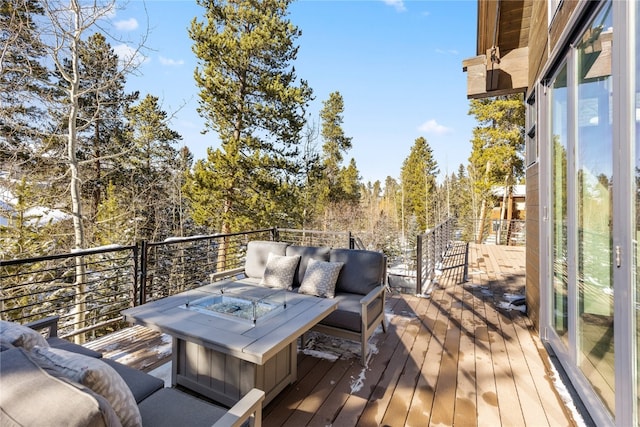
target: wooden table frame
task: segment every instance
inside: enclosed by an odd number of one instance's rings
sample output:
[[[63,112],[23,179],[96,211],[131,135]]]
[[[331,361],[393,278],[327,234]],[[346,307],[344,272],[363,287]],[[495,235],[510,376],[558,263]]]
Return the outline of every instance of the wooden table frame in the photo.
[[[122,311],[125,321],[149,327],[173,337],[172,366],[172,384],[183,386],[230,407],[254,387],[265,391],[264,405],[270,402],[276,395],[297,378],[297,339],[338,307],[335,300],[287,292],[287,307],[278,314],[255,323],[218,317],[180,308],[185,303],[204,296],[221,293],[221,285],[211,284],[203,287]],[[248,285],[225,283],[224,290],[239,295],[245,294],[254,296],[274,290]]]

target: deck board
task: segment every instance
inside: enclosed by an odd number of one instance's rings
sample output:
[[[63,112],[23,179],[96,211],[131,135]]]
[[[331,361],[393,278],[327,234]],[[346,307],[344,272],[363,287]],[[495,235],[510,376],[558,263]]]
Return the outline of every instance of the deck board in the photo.
[[[488,245],[458,244],[450,250],[441,276],[428,298],[396,293],[388,294],[386,311],[389,322],[387,333],[377,330],[370,340],[371,355],[366,368],[360,365],[359,344],[355,343],[337,360],[299,353],[297,379],[262,410],[264,426],[370,426],[374,425],[407,426],[461,425],[466,426],[560,426],[576,424],[555,389],[548,356],[528,317],[517,310],[507,311],[498,305],[505,300],[505,293],[524,295],[525,273],[525,248]],[[107,356],[144,368],[166,358],[166,338],[153,332],[136,329],[124,338],[125,348],[117,348],[113,341],[101,344],[87,344],[99,350],[109,349]],[[140,344],[140,336],[160,346],[154,361],[154,345]],[[333,345],[332,338],[326,338],[326,345]],[[338,340],[336,347],[345,343]]]

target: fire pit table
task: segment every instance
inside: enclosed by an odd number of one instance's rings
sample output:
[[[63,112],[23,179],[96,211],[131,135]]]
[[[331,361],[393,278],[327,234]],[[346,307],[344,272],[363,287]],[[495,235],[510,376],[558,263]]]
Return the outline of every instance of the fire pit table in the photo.
[[[335,300],[315,297],[286,291],[231,283],[220,285],[212,284],[122,311],[125,321],[149,327],[173,337],[172,366],[172,384],[182,386],[230,407],[252,388],[258,388],[265,391],[264,405],[271,401],[279,392],[297,378],[297,339],[338,307]]]

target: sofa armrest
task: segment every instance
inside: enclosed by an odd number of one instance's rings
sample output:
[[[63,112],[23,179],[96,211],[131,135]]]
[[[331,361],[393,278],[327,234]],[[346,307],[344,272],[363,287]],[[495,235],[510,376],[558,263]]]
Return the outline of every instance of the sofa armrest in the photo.
[[[367,340],[373,330],[369,328],[380,320],[382,322],[383,330],[386,330],[386,321],[384,317],[385,295],[386,287],[382,285],[376,287],[360,300],[361,308],[361,329],[363,332],[364,336],[363,340]],[[379,308],[370,312],[370,309],[374,310],[374,305],[380,299]]]
[[[360,300],[360,304],[364,306],[367,306],[377,298],[385,296],[384,295],[385,287],[381,285],[382,286],[378,286],[372,290],[365,296]]]
[[[261,427],[262,423],[262,403],[265,397],[265,392],[261,390],[254,388],[247,393],[244,397],[228,410],[226,414],[215,423],[212,427],[228,427],[226,426],[236,427],[240,426],[252,417],[250,424],[253,427]]]
[[[239,275],[245,276],[244,271],[245,269],[244,266],[239,267],[210,274],[210,284],[221,280],[230,278],[236,276],[241,276]]]
[[[45,337],[48,338],[53,337],[57,337],[59,316],[50,316],[45,318],[24,324],[23,325],[42,333],[44,330],[46,333]]]

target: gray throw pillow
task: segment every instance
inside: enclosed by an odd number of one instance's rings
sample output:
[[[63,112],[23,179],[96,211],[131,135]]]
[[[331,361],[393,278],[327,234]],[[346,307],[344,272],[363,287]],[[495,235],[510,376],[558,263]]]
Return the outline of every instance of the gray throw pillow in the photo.
[[[16,347],[21,347],[30,352],[34,346],[48,347],[49,345],[44,337],[38,332],[26,326],[24,326],[14,322],[4,321],[0,321],[0,341],[7,342]]]
[[[39,347],[35,346],[31,353],[32,358],[44,369],[87,387],[107,400],[117,415],[123,427],[137,427],[142,426],[142,419],[134,397],[130,389],[120,375],[110,366],[102,360],[60,349]]]
[[[336,282],[343,264],[342,262],[328,262],[309,259],[304,277],[298,292],[303,294],[319,296],[319,297],[334,298]]]
[[[292,289],[294,276],[300,260],[300,256],[282,256],[269,253],[263,277],[259,285],[275,288],[280,288],[290,290]]]

